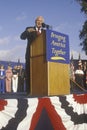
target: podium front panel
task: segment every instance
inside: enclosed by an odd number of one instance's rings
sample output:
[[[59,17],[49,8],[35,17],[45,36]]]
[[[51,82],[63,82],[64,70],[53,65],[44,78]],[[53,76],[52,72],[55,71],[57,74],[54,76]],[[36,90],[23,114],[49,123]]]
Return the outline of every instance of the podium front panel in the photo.
[[[38,36],[36,40],[31,44],[30,49],[30,81],[31,95],[34,96],[40,96],[57,95],[63,95],[68,94],[70,93],[70,89],[69,74],[69,64],[66,64],[57,62],[53,62],[47,61],[46,56],[46,33],[45,31],[39,36]]]

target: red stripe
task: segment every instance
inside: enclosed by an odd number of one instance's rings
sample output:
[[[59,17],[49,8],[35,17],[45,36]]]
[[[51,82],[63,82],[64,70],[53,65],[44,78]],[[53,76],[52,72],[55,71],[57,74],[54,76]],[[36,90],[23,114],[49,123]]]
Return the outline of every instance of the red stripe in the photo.
[[[74,100],[81,104],[83,104],[87,103],[87,94],[78,95],[75,94],[72,96],[76,99]]]
[[[34,130],[40,117],[41,112],[43,108],[45,108],[47,112],[53,126],[54,130],[66,130],[62,122],[61,118],[57,113],[54,108],[54,107],[51,103],[49,98],[43,98],[41,99],[42,98],[38,99],[39,101],[38,106],[35,113],[34,113],[31,123],[30,130]]]
[[[7,104],[7,101],[4,100],[0,100],[0,111],[4,110],[4,106],[8,105]]]

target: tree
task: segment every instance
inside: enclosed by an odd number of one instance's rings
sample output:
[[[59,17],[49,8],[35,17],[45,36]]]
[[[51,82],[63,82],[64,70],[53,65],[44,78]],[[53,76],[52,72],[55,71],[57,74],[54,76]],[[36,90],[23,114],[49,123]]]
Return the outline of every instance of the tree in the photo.
[[[80,45],[82,46],[82,50],[85,51],[86,56],[87,54],[87,20],[86,20],[83,25],[82,30],[80,32],[79,37],[81,41]],[[76,0],[78,3],[79,1],[79,3],[81,7],[81,12],[83,12],[86,16],[87,18],[87,0]]]

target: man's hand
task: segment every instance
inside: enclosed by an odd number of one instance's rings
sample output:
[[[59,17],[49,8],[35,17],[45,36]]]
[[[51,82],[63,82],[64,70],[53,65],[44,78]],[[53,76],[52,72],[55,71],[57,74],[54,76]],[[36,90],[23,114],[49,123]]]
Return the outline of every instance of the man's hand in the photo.
[[[34,32],[36,30],[33,28],[28,28],[27,31],[30,32]]]

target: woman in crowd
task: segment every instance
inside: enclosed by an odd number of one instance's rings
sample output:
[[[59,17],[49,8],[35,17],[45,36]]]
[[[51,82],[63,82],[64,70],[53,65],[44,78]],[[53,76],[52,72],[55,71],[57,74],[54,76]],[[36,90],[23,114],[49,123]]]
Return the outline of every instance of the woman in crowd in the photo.
[[[11,66],[8,66],[6,72],[6,92],[11,92],[12,88],[11,87],[12,81],[12,77],[13,75]]]
[[[5,70],[3,65],[1,65],[0,68],[0,93],[5,93]]]

